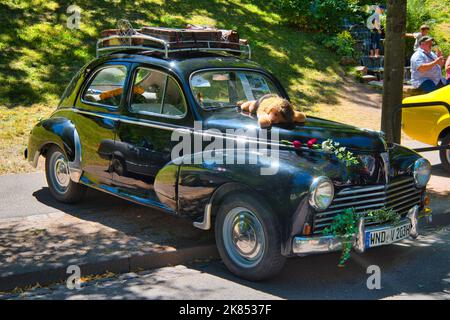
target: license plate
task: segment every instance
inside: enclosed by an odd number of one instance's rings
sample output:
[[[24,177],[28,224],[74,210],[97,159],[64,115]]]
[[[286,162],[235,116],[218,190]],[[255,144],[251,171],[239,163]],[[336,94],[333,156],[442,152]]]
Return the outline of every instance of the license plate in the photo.
[[[409,235],[411,224],[410,223],[399,226],[385,229],[381,230],[367,231],[365,235],[365,242],[366,247],[374,247],[388,244],[407,238]]]

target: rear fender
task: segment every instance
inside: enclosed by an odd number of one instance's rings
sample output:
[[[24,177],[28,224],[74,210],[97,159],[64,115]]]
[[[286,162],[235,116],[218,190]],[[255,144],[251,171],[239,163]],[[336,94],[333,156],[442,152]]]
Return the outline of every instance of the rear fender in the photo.
[[[82,150],[79,135],[73,123],[67,119],[59,117],[55,117],[40,122],[32,129],[28,144],[28,159],[36,168],[40,154],[46,157],[46,153],[51,146],[55,145],[64,151],[69,161],[69,168],[71,180],[78,183],[82,173],[81,165],[82,159]]]

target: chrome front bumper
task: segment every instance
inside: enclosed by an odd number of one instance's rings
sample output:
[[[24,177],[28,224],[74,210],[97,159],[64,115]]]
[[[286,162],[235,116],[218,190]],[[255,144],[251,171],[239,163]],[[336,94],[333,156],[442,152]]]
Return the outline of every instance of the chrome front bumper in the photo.
[[[342,249],[342,242],[338,237],[332,236],[304,237],[300,236],[298,237],[294,237],[292,245],[292,253],[299,255],[304,255],[337,251]],[[385,224],[381,226],[376,226],[365,228],[364,223],[364,219],[360,219],[358,225],[358,232],[353,237],[353,247],[356,251],[361,253],[365,251],[366,247],[366,242],[365,235],[367,231],[379,231],[392,228],[402,224],[409,220],[411,226],[409,234],[414,240],[418,235],[418,224],[419,206],[416,205],[408,211],[407,218],[398,224]]]

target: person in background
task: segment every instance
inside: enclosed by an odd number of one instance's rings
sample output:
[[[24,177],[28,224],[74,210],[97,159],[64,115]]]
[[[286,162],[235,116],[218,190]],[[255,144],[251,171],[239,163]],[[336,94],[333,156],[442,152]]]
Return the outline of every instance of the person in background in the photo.
[[[411,56],[411,83],[415,89],[416,88],[428,93],[447,85],[447,80],[442,77],[442,67],[444,66],[445,60],[440,51],[437,54],[432,51],[433,40],[434,39],[428,36],[424,36],[419,39],[419,49]]]
[[[419,47],[419,42],[420,38],[424,36],[428,36],[429,34],[430,27],[427,25],[425,24],[420,27],[420,32],[411,33],[407,33],[406,32],[405,37],[410,38],[414,38],[415,40],[414,47],[414,51],[418,51],[417,50]]]
[[[371,32],[371,44],[369,56],[372,57],[378,57],[381,46],[381,28],[380,15],[384,13],[385,7],[382,5],[376,6],[375,11],[372,15],[369,16],[366,23],[367,27]]]
[[[449,55],[446,62],[445,66],[446,76],[447,84],[450,84],[450,55]]]

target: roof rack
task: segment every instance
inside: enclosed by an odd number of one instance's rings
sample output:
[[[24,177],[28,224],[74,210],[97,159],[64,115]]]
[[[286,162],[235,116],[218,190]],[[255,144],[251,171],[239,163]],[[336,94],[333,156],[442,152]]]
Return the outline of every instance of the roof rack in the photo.
[[[170,42],[160,38],[140,33],[135,29],[133,29],[130,23],[126,20],[120,20],[118,24],[118,34],[112,35],[99,39],[96,46],[96,52],[97,58],[103,54],[110,54],[128,49],[134,49],[164,53],[164,57],[167,59],[170,53],[190,51],[200,51],[209,52],[218,51],[234,53],[238,53],[246,55],[248,59],[251,59],[251,49],[249,45],[246,41],[241,39],[239,43],[235,42],[225,41],[194,40]]]

